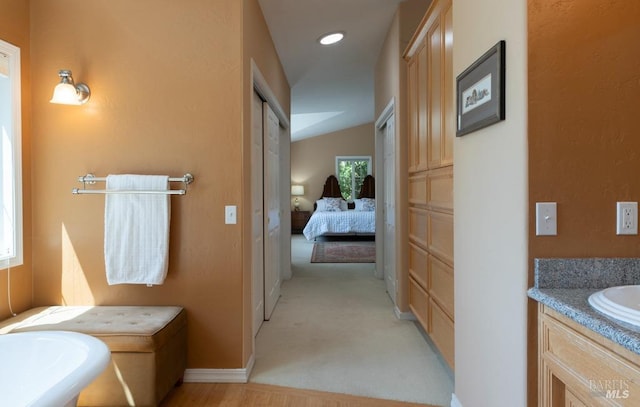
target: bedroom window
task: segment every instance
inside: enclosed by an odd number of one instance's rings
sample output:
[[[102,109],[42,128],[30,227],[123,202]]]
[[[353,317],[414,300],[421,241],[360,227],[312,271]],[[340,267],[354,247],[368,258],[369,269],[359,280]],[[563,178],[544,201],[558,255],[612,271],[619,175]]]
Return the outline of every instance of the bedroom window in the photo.
[[[336,156],[336,175],[338,179],[342,195],[345,200],[350,202],[354,199],[358,197],[363,181],[366,176],[371,174],[371,156]]]
[[[0,210],[0,268],[22,264],[22,205],[21,182],[21,124],[20,67],[20,49],[0,39]]]

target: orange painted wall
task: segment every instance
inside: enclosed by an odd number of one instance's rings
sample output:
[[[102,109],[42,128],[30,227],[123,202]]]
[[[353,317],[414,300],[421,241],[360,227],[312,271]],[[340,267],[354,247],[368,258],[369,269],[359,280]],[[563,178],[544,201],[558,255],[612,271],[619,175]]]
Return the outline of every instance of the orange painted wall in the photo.
[[[640,34],[640,3],[629,1],[566,0],[561,2],[529,0],[528,5],[529,125],[529,285],[533,284],[533,259],[541,257],[640,257],[640,236],[616,236],[616,201],[640,201],[640,140],[637,119],[640,109],[640,56],[636,44]],[[528,315],[528,405],[537,405],[537,303],[529,300]],[[558,206],[558,236],[535,237],[535,202],[556,201]]]
[[[529,125],[530,257],[640,257],[640,236],[615,236],[616,201],[640,201],[640,133],[638,125],[640,85],[640,57],[636,44],[640,34],[640,3],[631,1],[602,2],[595,0],[577,0],[556,2],[529,0]],[[535,202],[554,201],[558,203],[558,237],[535,237]]]
[[[242,232],[246,217],[242,210],[245,157],[244,144],[244,91],[247,87],[243,49],[244,2],[233,0],[193,0],[187,4],[166,0],[108,0],[51,2],[47,0],[33,0],[31,9],[33,112],[33,184],[34,304],[176,304],[186,307],[188,318],[188,368],[238,368],[245,365],[246,342],[243,263],[248,255],[243,252]],[[149,288],[135,285],[106,285],[103,250],[103,195],[71,195],[71,188],[79,186],[75,178],[89,172],[99,175],[114,173],[183,174],[190,171],[196,177],[186,196],[172,198],[169,274],[164,285]],[[48,104],[60,68],[72,69],[76,80],[88,83],[93,92],[89,104],[79,107]],[[224,205],[239,205],[238,225],[224,225]]]
[[[30,45],[29,18],[29,1],[23,0],[2,0],[0,4],[0,39],[10,43],[20,48],[21,60],[21,85],[22,143],[23,210],[23,222],[24,262],[22,266],[10,269],[10,279],[5,266],[0,272],[0,319],[10,316],[7,285],[10,280],[11,307],[14,312],[19,312],[30,308],[32,301],[31,233],[31,114]]]

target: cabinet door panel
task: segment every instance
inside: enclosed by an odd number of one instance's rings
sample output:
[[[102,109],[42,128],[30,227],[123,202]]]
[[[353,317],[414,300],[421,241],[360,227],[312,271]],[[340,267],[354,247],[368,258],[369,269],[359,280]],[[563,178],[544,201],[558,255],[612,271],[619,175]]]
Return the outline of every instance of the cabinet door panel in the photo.
[[[444,19],[443,41],[444,51],[443,76],[444,80],[443,87],[443,104],[444,108],[443,121],[443,134],[441,162],[442,166],[453,165],[453,146],[455,138],[456,126],[455,80],[453,74],[453,30],[452,7],[450,6],[445,12]]]
[[[430,171],[428,175],[428,204],[430,208],[443,211],[452,212],[453,210],[453,167],[446,167],[444,168]]]
[[[428,168],[436,168],[441,165],[442,131],[442,115],[443,111],[442,100],[442,65],[443,61],[442,54],[442,30],[438,19],[429,32],[429,45],[428,76],[429,104],[428,153]]]
[[[408,100],[408,124],[407,128],[408,134],[408,171],[411,173],[417,171],[418,163],[418,78],[418,63],[415,57],[408,62],[408,75],[407,82],[408,86],[407,90]]]
[[[418,59],[418,82],[417,86],[418,96],[418,130],[417,170],[424,170],[428,169],[428,157],[429,107],[429,101],[428,96],[429,92],[428,85],[428,65],[427,46],[423,46],[418,52],[417,61]]]
[[[428,256],[427,252],[414,244],[409,243],[409,270],[410,276],[418,282],[420,286],[426,290],[428,290],[429,273]]]
[[[418,205],[425,205],[428,203],[427,180],[427,173],[420,173],[419,175],[411,176],[410,175],[408,184],[409,198],[409,204]]]
[[[540,315],[541,338],[540,355],[548,366],[554,376],[558,377],[573,394],[584,400],[595,400],[605,402],[615,401],[617,397],[627,405],[640,405],[640,367],[630,361],[577,332],[568,326],[547,315]],[[601,394],[605,396],[610,390],[611,399],[593,397]]]
[[[429,252],[435,255],[440,260],[453,267],[453,217],[452,215],[430,212],[428,218],[429,233],[428,240],[428,248]]]
[[[453,370],[454,368],[454,346],[455,338],[453,321],[443,312],[437,304],[430,300],[429,306],[431,330],[429,333],[434,343],[438,348],[445,360]]]
[[[411,278],[409,280],[409,302],[410,308],[426,332],[430,332],[429,319],[429,299],[427,294],[416,281]]]
[[[429,226],[428,224],[429,220],[428,213],[425,209],[409,208],[409,240],[424,249],[428,249],[428,234]]]
[[[453,320],[454,318],[454,280],[453,269],[437,259],[433,256],[429,256],[427,265],[429,281],[428,288],[428,292],[441,307],[447,316]]]
[[[565,406],[568,407],[589,407],[584,403],[571,392],[567,390],[565,393]]]

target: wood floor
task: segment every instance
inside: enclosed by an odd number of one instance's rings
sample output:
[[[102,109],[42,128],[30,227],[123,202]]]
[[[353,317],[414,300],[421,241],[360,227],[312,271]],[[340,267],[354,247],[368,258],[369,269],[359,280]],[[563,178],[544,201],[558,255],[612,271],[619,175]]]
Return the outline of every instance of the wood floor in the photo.
[[[250,383],[246,384],[198,383],[185,383],[173,389],[160,405],[160,407],[188,407],[211,406],[238,407],[242,406],[307,407],[406,407],[419,406],[423,407],[427,405],[383,400],[339,394]]]

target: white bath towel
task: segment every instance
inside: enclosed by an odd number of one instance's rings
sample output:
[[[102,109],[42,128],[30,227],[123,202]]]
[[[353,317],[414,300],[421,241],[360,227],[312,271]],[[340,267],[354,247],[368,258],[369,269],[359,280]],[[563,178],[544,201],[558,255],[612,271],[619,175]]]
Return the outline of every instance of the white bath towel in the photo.
[[[168,256],[170,213],[170,196],[165,194],[142,194],[112,193],[105,196],[105,240],[104,245],[106,271],[108,284],[139,284],[156,285],[164,283],[168,268]],[[168,190],[168,176],[150,175],[108,175],[106,183],[107,190]]]

